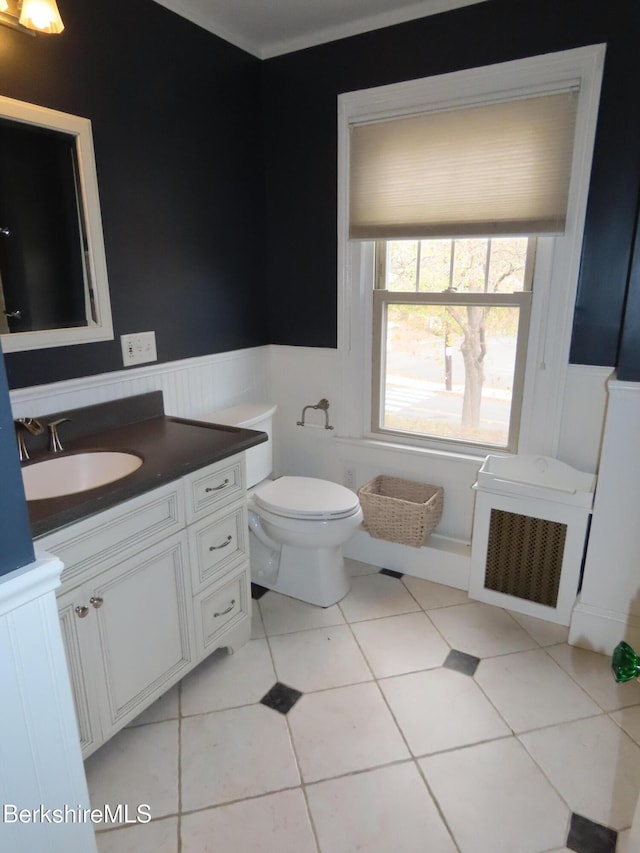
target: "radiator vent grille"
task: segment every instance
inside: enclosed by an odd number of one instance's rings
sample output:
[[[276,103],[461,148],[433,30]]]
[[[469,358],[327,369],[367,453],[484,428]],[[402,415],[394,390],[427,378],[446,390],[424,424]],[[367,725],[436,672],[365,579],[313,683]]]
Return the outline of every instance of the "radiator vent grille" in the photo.
[[[564,552],[567,524],[518,514],[492,508],[491,513],[485,576],[485,588],[551,607],[556,607]]]

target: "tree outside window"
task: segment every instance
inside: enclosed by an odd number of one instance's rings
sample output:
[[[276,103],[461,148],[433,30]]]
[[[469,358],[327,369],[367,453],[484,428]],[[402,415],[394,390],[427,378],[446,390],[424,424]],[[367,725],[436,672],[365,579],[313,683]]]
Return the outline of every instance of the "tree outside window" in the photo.
[[[387,432],[399,432],[507,448],[512,441],[519,410],[527,329],[522,310],[528,306],[536,240],[525,237],[378,241],[379,264],[374,300],[379,306],[377,321],[380,326],[380,370],[374,378],[374,429]]]

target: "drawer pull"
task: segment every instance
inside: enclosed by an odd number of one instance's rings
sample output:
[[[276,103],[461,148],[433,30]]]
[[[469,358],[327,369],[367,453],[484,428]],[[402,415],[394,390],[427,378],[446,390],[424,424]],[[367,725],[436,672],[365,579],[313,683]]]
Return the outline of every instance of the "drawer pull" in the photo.
[[[220,490],[225,488],[229,483],[229,479],[228,478],[224,480],[224,482],[219,485],[215,487],[206,487],[205,489],[205,493],[208,493]]]
[[[228,546],[232,540],[232,536],[228,535],[227,539],[221,544],[217,546],[210,546],[209,549],[210,552],[224,548]]]
[[[89,611],[89,607],[85,605],[75,607],[75,611],[79,618],[84,618],[88,615]]]
[[[103,603],[103,598],[95,596],[90,597],[90,603],[92,604],[95,609],[97,609],[101,607]]]
[[[231,612],[235,606],[236,602],[235,599],[232,599],[230,605],[224,610],[223,611],[214,613],[214,618],[216,618],[220,616],[225,615]]]

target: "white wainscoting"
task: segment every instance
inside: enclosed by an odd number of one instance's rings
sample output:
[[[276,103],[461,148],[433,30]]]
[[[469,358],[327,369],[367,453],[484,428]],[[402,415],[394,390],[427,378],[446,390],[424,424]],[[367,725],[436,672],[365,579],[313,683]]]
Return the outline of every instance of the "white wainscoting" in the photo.
[[[449,454],[421,453],[380,443],[359,441],[357,436],[349,435],[344,426],[346,419],[341,407],[342,388],[341,363],[337,350],[297,347],[271,346],[270,399],[279,404],[276,419],[276,466],[279,473],[308,474],[342,482],[345,467],[355,468],[357,485],[361,485],[377,473],[394,473],[428,481],[431,476],[437,484],[446,486],[445,512],[438,532],[468,542],[471,533],[473,496],[470,489],[481,461],[471,457],[453,458]],[[597,469],[606,400],[606,382],[612,372],[610,368],[569,365],[564,396],[559,458],[578,469],[593,472]],[[329,419],[335,430],[323,430],[324,416],[322,412],[309,412],[306,419],[316,426],[301,428],[296,425],[304,405],[317,403],[322,396],[330,401]]]
[[[78,813],[89,808],[89,800],[67,667],[56,606],[55,589],[59,586],[62,563],[54,557],[41,552],[34,562],[0,578],[0,682],[2,686],[2,722],[0,776],[0,801],[5,809],[11,807],[6,821],[2,820],[2,849],[14,853],[29,853],[37,850],[52,853],[95,853],[96,849],[93,827],[90,821],[51,823],[40,817],[43,809],[69,809]],[[16,810],[37,811],[31,822],[16,820]]]
[[[558,458],[579,470],[593,472],[598,471],[607,402],[607,384],[612,375],[612,368],[575,365],[569,365],[565,387],[558,452]]]
[[[151,391],[162,390],[164,395],[165,413],[180,417],[195,418],[238,401],[263,398],[268,384],[270,347],[266,346],[118,371],[10,391],[13,418],[36,416],[127,397]]]
[[[570,632],[570,643],[610,654],[619,641],[624,639],[637,649],[640,645],[640,453],[638,449],[640,417],[640,383],[614,381],[609,382],[609,397],[603,441],[600,471],[596,491],[589,543],[584,569],[583,583],[579,601],[574,609]]]
[[[380,473],[442,485],[445,490],[445,506],[442,521],[426,547],[417,549],[374,540],[360,532],[344,547],[347,556],[461,588],[467,588],[474,501],[473,485],[482,459],[412,451],[381,443],[367,442],[348,434],[346,414],[341,410],[344,390],[341,373],[341,360],[337,350],[297,347],[271,346],[269,398],[278,404],[275,430],[276,472],[321,477],[343,483],[346,469],[352,470],[358,487]],[[597,470],[606,401],[606,382],[611,373],[610,368],[569,365],[565,387],[559,457],[578,469],[593,472]],[[322,397],[330,400],[329,419],[335,430],[324,430],[324,413],[311,411],[305,420],[313,426],[297,427],[303,406],[317,403]]]
[[[345,549],[347,556],[463,588],[467,587],[474,497],[471,487],[483,458],[415,451],[379,442],[368,442],[349,434],[344,411],[344,386],[339,351],[332,349],[271,345],[132,369],[11,391],[13,417],[36,416],[155,390],[163,390],[167,414],[195,418],[241,401],[267,401],[277,403],[274,439],[274,473],[313,476],[343,483],[347,469],[353,472],[357,487],[381,473],[442,485],[445,490],[445,506],[442,521],[427,547],[418,550],[370,539],[366,533],[358,534]],[[606,381],[611,371],[607,368],[569,365],[565,390],[559,458],[581,470],[596,471],[606,402]],[[322,398],[329,399],[329,423],[334,429],[326,430],[323,411],[307,411],[304,429],[297,425],[304,406],[316,404]]]

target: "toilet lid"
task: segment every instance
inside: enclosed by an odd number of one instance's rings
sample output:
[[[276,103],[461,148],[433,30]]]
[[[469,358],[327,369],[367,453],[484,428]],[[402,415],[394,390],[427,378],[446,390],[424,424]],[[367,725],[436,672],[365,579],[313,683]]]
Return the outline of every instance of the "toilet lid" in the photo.
[[[347,488],[332,482],[315,478],[284,476],[258,489],[253,496],[258,505],[273,513],[293,518],[320,519],[342,518],[350,515],[357,510],[359,503],[357,496]]]

